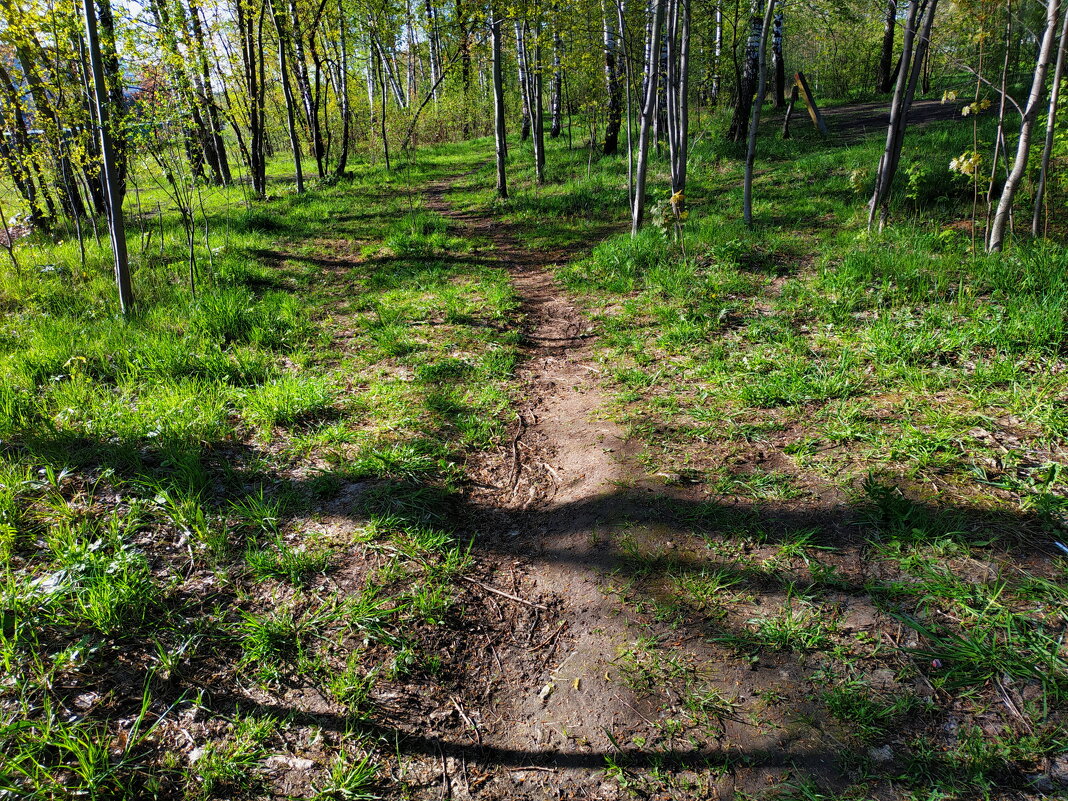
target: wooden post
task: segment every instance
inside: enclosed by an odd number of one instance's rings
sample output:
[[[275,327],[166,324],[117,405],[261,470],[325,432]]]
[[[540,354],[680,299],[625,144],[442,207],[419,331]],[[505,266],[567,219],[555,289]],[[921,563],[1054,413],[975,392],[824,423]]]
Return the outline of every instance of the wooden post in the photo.
[[[796,82],[792,88],[791,93],[785,113],[783,122],[782,135],[783,139],[790,139],[790,132],[789,128],[791,121],[796,101],[798,100],[799,92]]]
[[[824,135],[828,135],[828,130],[821,114],[819,111],[806,80],[802,72],[798,72],[795,76],[796,86],[800,87],[800,92],[806,104],[811,119],[815,127]]]

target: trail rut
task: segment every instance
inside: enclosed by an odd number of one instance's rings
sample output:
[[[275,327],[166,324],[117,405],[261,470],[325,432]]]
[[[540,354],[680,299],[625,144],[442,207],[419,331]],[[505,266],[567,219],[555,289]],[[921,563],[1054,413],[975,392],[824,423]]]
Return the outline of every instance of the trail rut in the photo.
[[[676,780],[666,798],[715,798],[764,789],[802,764],[808,774],[832,774],[825,745],[816,731],[795,721],[797,709],[767,709],[756,723],[736,709],[762,692],[773,698],[780,684],[800,684],[797,665],[783,660],[758,673],[744,659],[727,658],[724,649],[707,645],[699,632],[677,632],[631,614],[617,592],[629,566],[619,542],[630,541],[652,549],[686,549],[685,534],[664,503],[664,488],[648,479],[622,429],[608,417],[594,354],[593,328],[581,310],[555,280],[553,266],[580,255],[585,247],[546,253],[525,249],[509,226],[491,218],[454,210],[448,201],[449,181],[428,186],[426,207],[445,216],[459,231],[493,241],[495,259],[508,271],[520,304],[523,359],[517,378],[522,390],[510,442],[472,467],[472,473],[487,478],[471,488],[467,501],[478,550],[525,574],[531,597],[555,600],[541,675],[520,675],[479,714],[490,723],[480,734],[479,758],[485,779],[471,798],[623,798],[630,770],[667,766]],[[678,645],[675,668],[680,685],[724,700],[721,708],[700,728],[672,718],[692,701],[676,686],[642,686],[642,681],[663,674],[655,653],[643,674],[643,655],[656,645]]]

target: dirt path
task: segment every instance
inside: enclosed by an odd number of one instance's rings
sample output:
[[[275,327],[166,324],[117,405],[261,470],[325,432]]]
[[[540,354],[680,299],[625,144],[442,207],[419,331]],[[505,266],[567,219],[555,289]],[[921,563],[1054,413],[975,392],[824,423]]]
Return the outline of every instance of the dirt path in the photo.
[[[486,782],[472,795],[481,798],[617,798],[641,771],[661,765],[673,776],[665,798],[729,798],[735,789],[758,790],[785,776],[792,765],[811,763],[807,772],[826,773],[826,749],[794,720],[797,709],[764,709],[756,716],[741,713],[742,705],[786,682],[801,684],[797,666],[785,661],[757,674],[750,663],[704,642],[700,632],[682,632],[635,615],[618,597],[636,551],[670,549],[685,554],[687,534],[664,506],[664,488],[648,481],[620,427],[606,417],[606,399],[599,386],[590,322],[556,282],[551,268],[579,252],[534,253],[521,246],[509,226],[497,220],[452,210],[448,202],[448,182],[428,187],[427,205],[470,235],[492,240],[496,258],[509,272],[520,303],[524,340],[519,380],[523,399],[511,440],[501,452],[472,467],[480,482],[468,497],[479,550],[505,568],[525,573],[529,597],[546,605],[557,618],[543,623],[550,634],[534,647],[546,654],[540,670],[506,674],[508,687],[478,713],[486,725],[477,754],[465,756],[478,761]],[[694,696],[722,699],[716,710],[693,710]],[[668,658],[660,651],[674,645]]]

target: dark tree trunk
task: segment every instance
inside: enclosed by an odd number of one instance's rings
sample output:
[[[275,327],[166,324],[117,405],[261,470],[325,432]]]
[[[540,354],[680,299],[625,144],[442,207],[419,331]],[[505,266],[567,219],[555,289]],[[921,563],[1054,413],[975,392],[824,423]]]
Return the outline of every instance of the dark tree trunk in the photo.
[[[887,0],[887,4],[881,53],[876,80],[876,91],[884,94],[890,91],[894,82],[893,54],[895,41],[896,27],[897,0]]]
[[[605,16],[603,30],[605,57],[605,76],[608,95],[608,108],[603,150],[605,155],[617,154],[622,115],[622,73],[615,33],[607,15]]]
[[[492,78],[494,102],[494,124],[496,159],[497,189],[498,198],[508,198],[506,165],[507,159],[507,149],[503,81],[501,34],[502,22],[494,5],[490,7],[490,23],[492,42]]]
[[[562,92],[563,78],[561,56],[563,45],[558,32],[554,30],[553,39],[553,63],[554,67],[551,92],[551,115],[550,138],[558,138],[562,129]],[[554,19],[554,28],[556,23]]]
[[[772,57],[774,80],[774,107],[778,109],[785,105],[785,68],[783,54],[784,15],[781,10],[774,15],[774,22],[772,44]]]
[[[755,13],[750,15],[750,31],[746,47],[746,57],[740,81],[733,115],[728,135],[733,142],[740,142],[747,138],[748,130],[754,97],[757,89],[759,66],[758,60],[762,31],[762,17]]]
[[[633,237],[638,234],[644,220],[646,184],[652,120],[655,113],[657,82],[648,78],[654,74],[655,66],[659,61],[659,48],[661,29],[664,16],[664,0],[652,0],[652,12],[647,30],[646,65],[646,77],[639,133],[639,149],[636,168],[635,189],[632,212],[631,231]]]

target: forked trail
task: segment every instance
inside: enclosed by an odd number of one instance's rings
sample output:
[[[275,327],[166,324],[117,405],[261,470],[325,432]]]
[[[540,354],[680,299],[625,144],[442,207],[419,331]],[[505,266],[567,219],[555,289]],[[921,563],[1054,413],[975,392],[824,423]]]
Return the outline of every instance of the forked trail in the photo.
[[[508,271],[520,302],[523,359],[518,373],[522,401],[507,444],[472,469],[478,481],[468,497],[477,550],[504,570],[525,573],[530,600],[546,607],[540,630],[551,634],[532,646],[543,661],[524,671],[505,671],[509,687],[484,702],[479,747],[464,753],[482,777],[476,789],[453,787],[456,797],[616,798],[644,772],[659,769],[673,778],[659,786],[664,798],[716,798],[765,789],[795,769],[833,781],[829,744],[812,725],[797,723],[806,711],[793,704],[752,706],[755,697],[786,697],[781,686],[802,684],[796,665],[785,660],[756,671],[752,663],[706,641],[708,632],[671,627],[638,615],[621,598],[640,552],[668,553],[680,563],[700,564],[702,558],[677,513],[693,499],[664,496],[664,487],[648,480],[621,428],[606,416],[606,399],[600,390],[591,323],[554,278],[553,267],[580,252],[534,252],[522,246],[507,223],[450,208],[447,182],[428,187],[426,207],[447,217],[458,230],[493,242],[496,260]]]

